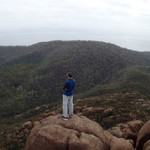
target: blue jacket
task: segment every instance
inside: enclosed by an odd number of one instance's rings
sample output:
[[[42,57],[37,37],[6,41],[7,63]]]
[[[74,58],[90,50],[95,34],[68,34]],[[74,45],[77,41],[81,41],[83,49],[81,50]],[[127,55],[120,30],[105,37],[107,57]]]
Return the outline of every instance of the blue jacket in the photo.
[[[68,79],[64,85],[63,89],[64,91],[64,95],[68,96],[72,96],[74,93],[75,83],[75,79]],[[66,90],[65,91],[65,89],[66,89]]]

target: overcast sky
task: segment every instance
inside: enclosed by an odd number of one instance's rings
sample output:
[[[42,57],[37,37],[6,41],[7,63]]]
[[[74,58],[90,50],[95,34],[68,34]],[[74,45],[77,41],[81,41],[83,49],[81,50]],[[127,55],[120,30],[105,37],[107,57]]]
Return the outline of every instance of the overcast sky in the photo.
[[[135,50],[144,51],[150,51],[150,0],[0,0],[0,45],[31,45],[31,44],[43,41],[60,40],[90,40],[103,41],[113,43],[118,45],[124,47]]]

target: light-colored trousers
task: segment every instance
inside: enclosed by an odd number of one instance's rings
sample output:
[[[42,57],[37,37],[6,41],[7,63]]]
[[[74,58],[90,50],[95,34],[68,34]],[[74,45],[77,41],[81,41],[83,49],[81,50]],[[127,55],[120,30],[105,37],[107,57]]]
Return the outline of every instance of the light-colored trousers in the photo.
[[[73,95],[71,96],[67,96],[63,94],[63,115],[64,117],[68,117],[68,108],[69,110],[69,115],[73,115]]]

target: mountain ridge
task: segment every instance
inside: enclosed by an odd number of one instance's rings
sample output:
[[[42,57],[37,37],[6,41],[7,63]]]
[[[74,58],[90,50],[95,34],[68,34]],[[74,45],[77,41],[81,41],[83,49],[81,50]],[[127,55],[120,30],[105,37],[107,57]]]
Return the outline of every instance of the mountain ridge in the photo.
[[[69,43],[71,44],[78,43],[82,44],[87,43],[103,44],[108,45],[114,47],[120,48],[123,50],[127,51],[141,53],[142,55],[142,53],[147,55],[148,54],[149,56],[150,52],[141,52],[133,50],[128,49],[126,48],[122,48],[121,47],[114,44],[104,42],[92,41],[52,41],[48,42],[41,42],[27,46],[0,46],[0,52],[1,56],[5,54],[1,54],[4,53],[5,53],[4,51],[9,51],[7,52],[6,53],[10,52],[8,53],[12,54],[13,51],[15,53],[19,55],[17,56],[22,56],[27,55],[34,52],[41,51],[42,51],[50,47],[50,46],[54,47],[52,46],[57,46],[59,44],[69,44]]]

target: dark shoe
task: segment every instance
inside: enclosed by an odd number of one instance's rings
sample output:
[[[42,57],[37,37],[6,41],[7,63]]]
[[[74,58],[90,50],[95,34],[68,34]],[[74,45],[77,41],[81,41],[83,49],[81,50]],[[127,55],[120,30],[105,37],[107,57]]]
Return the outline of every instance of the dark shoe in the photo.
[[[61,119],[65,120],[69,120],[68,119],[67,117],[61,116]]]
[[[70,118],[73,118],[75,116],[71,115],[70,114]]]

